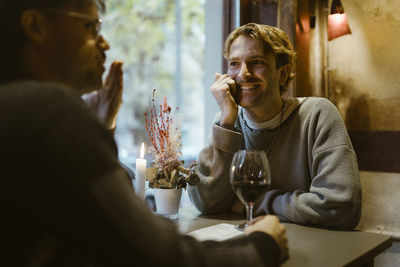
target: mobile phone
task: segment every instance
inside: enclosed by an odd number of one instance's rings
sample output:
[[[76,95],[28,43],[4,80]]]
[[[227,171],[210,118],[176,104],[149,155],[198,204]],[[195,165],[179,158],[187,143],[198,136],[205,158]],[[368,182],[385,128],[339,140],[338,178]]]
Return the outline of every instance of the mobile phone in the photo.
[[[238,85],[235,80],[235,84],[234,86],[230,86],[230,92],[234,99],[237,104],[239,104],[239,92],[238,88],[240,87]]]

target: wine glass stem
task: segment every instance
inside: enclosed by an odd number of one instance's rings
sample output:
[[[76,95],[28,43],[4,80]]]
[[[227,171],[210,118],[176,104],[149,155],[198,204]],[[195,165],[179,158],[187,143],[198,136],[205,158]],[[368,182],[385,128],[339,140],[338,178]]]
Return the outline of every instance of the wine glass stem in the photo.
[[[247,205],[246,206],[247,222],[248,224],[252,221],[253,217],[253,204],[251,203]]]

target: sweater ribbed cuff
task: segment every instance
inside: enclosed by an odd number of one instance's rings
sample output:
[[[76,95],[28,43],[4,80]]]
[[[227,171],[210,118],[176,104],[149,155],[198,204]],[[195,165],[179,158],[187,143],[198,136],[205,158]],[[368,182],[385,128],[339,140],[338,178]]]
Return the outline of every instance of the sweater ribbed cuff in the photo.
[[[222,151],[226,152],[233,153],[239,150],[241,146],[243,138],[243,134],[240,132],[229,130],[220,126],[214,123],[211,145]]]

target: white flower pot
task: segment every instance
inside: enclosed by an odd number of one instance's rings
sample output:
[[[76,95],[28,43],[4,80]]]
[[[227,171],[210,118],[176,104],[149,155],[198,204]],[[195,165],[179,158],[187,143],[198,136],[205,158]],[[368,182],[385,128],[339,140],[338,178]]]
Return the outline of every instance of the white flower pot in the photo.
[[[161,215],[170,219],[178,219],[179,215],[178,217],[181,196],[182,194],[182,188],[178,189],[168,189],[154,188],[154,192],[156,207],[156,212]]]

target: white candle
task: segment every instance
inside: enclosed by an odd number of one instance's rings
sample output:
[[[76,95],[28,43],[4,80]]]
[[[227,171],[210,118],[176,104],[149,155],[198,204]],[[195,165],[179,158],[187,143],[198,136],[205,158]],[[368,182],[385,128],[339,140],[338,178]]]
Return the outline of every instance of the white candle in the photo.
[[[141,147],[140,154],[140,158],[136,158],[136,163],[135,184],[135,192],[136,194],[139,198],[144,200],[145,191],[146,171],[146,166],[147,162],[144,158],[144,151],[145,149],[144,144],[143,142]]]

